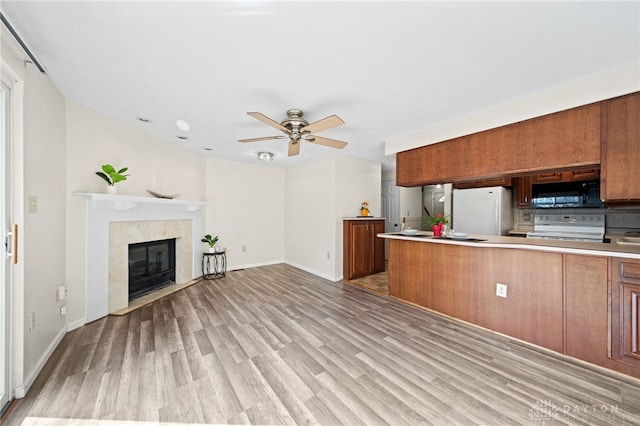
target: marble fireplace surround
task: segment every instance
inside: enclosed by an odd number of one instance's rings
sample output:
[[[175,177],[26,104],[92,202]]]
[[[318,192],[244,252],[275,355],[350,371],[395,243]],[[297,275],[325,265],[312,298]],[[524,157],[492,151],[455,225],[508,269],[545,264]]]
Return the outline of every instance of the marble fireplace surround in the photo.
[[[109,222],[109,276],[108,287],[109,295],[108,312],[112,313],[128,307],[129,303],[129,283],[128,266],[129,244],[170,239],[175,238],[175,282],[181,284],[193,279],[192,274],[193,247],[192,220],[148,220],[144,221]]]
[[[86,199],[86,259],[85,263],[86,285],[86,306],[87,322],[98,319],[128,306],[128,244],[147,241],[176,238],[176,283],[181,284],[201,276],[200,265],[203,245],[199,242],[202,234],[202,208],[207,202],[88,193],[74,193]]]

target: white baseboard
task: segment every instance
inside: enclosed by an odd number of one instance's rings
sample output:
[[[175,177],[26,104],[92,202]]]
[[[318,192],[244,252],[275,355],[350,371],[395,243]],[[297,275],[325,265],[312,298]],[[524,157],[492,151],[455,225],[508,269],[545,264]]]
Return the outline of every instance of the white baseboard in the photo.
[[[317,271],[304,266],[282,260],[280,261],[274,261],[258,263],[241,265],[236,265],[228,269],[228,271],[253,268],[257,267],[264,266],[279,264],[283,263],[297,268],[303,270],[312,274],[329,280],[334,282],[339,281],[343,278],[338,276],[338,278],[321,273]]]
[[[66,329],[67,332],[69,332],[76,329],[81,327],[86,324],[86,318],[82,318],[82,319],[77,320],[67,324]]]
[[[228,271],[247,269],[263,266],[273,265],[282,263],[286,263],[282,260],[278,260],[276,261],[262,262],[258,263],[239,265],[235,265],[231,267],[228,268]]]
[[[305,271],[325,279],[332,281],[332,282],[339,281],[333,276],[328,275],[309,268],[302,265],[300,265],[290,262],[283,262],[289,265]]]
[[[59,344],[67,331],[67,327],[63,327],[54,338],[41,356],[31,372],[25,376],[24,383],[16,387],[15,392],[15,398],[23,398],[26,394],[52,354]]]

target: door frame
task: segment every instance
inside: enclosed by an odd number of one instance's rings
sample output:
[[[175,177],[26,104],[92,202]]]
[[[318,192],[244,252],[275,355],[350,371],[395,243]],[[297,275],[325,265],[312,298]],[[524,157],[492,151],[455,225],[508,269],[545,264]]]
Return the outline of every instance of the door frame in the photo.
[[[396,185],[396,181],[394,177],[393,179],[383,179],[382,184],[381,197],[382,215],[385,219],[385,233],[396,232],[400,231],[401,216],[400,212],[401,200],[401,193]],[[386,189],[390,186],[393,186],[393,206],[385,200],[391,198]],[[385,260],[388,260],[388,248],[389,240],[385,238]],[[391,217],[392,215],[390,209],[395,210],[397,217]]]
[[[24,81],[3,58],[0,65],[0,77],[5,85],[11,89],[10,138],[8,142],[9,158],[5,158],[3,166],[9,169],[7,186],[10,190],[10,194],[4,194],[8,206],[6,214],[11,216],[7,218],[7,224],[16,224],[19,230],[24,230],[24,213],[23,124],[24,94]],[[7,328],[5,359],[8,366],[7,388],[8,392],[8,400],[25,397],[26,391],[24,380],[24,260],[20,248],[24,247],[24,232],[18,232],[17,243],[19,250],[17,263],[7,263],[9,271],[9,282],[5,306],[8,321]]]

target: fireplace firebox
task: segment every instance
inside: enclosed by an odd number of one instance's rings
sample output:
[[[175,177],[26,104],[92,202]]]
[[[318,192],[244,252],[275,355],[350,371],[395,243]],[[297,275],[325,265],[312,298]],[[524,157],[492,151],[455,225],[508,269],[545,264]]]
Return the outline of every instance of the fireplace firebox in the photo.
[[[168,240],[151,241],[133,244],[129,244],[129,256],[128,260],[129,268],[129,301],[137,298],[154,291],[172,284],[175,282],[175,239],[166,239]]]

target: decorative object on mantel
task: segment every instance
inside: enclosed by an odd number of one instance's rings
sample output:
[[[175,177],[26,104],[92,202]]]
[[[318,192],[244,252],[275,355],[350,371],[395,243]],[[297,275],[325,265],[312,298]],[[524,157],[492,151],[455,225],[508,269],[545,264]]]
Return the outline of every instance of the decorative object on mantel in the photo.
[[[180,194],[176,194],[166,195],[155,192],[147,189],[147,192],[151,195],[157,198],[168,199],[172,199],[176,198],[180,196]]]
[[[431,225],[434,237],[441,237],[443,234],[443,227],[449,223],[448,219],[441,213],[437,213],[429,218],[429,224]]]
[[[364,217],[369,215],[369,210],[368,203],[367,201],[363,201],[361,205],[360,211],[362,216]]]
[[[102,167],[102,171],[95,172],[98,176],[102,178],[108,185],[107,189],[107,193],[112,194],[116,194],[117,192],[116,183],[126,180],[128,175],[123,175],[128,169],[128,167],[124,167],[117,171],[111,164],[103,164]]]
[[[218,236],[213,237],[209,234],[206,234],[201,240],[201,242],[206,243],[209,245],[208,250],[209,253],[212,253],[216,252],[216,246],[215,246],[219,238]]]

